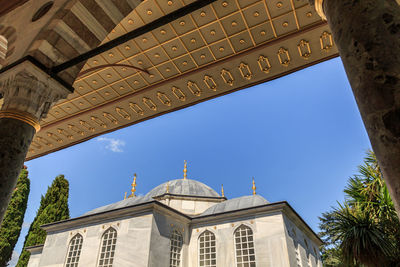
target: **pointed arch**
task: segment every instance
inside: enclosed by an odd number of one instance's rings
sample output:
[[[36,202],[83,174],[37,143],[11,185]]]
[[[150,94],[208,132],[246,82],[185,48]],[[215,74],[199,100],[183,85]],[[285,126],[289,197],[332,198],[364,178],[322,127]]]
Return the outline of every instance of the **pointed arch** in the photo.
[[[172,233],[170,239],[170,262],[169,266],[172,267],[178,267],[180,266],[181,258],[181,252],[183,244],[183,236],[179,231],[175,229]]]
[[[113,227],[109,227],[103,234],[101,241],[101,247],[99,252],[99,256],[98,267],[112,267],[114,259],[117,237],[117,232]]]
[[[81,252],[82,249],[83,237],[81,234],[76,234],[70,241],[66,258],[65,267],[77,267],[78,265]]]
[[[246,266],[251,267],[256,267],[255,250],[254,243],[253,232],[251,228],[247,226],[242,224],[235,230],[234,235],[235,249],[236,261],[237,267],[242,267]]]
[[[215,267],[217,266],[216,261],[216,239],[215,235],[211,232],[207,230],[200,235],[198,240],[199,246],[199,266],[202,267]]]

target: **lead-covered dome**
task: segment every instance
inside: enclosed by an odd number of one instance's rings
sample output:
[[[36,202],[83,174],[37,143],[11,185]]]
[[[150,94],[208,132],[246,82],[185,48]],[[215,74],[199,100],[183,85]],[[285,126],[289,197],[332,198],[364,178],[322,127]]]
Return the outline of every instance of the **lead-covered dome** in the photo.
[[[168,182],[161,184],[150,191],[145,197],[152,198],[150,197],[155,197],[169,193],[169,194],[187,196],[210,197],[215,198],[221,196],[217,192],[208,186],[198,181],[190,179],[175,179],[177,180],[172,180]]]

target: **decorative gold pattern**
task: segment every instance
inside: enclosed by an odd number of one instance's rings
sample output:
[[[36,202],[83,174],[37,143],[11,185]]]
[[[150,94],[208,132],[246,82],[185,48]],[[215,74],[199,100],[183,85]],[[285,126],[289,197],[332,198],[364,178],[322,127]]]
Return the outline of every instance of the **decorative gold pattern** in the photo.
[[[233,86],[234,82],[234,79],[232,75],[228,70],[224,69],[222,69],[221,72],[221,77],[223,78],[224,82],[231,86]]]
[[[247,79],[245,80],[250,80],[252,76],[252,73],[250,68],[248,64],[241,62],[243,63],[240,63],[239,67],[238,67],[241,74],[243,78]]]
[[[178,99],[181,101],[185,101],[186,99],[186,97],[184,93],[177,87],[173,86],[172,89],[171,89],[173,93],[176,97]]]
[[[132,110],[139,115],[143,116],[144,115],[144,111],[138,104],[130,102],[129,105]]]
[[[298,50],[301,57],[308,60],[311,55],[311,50],[309,42],[303,39],[299,42],[298,46]]]
[[[192,94],[198,97],[202,96],[201,95],[201,90],[198,85],[194,82],[190,81],[188,81],[187,85],[188,89],[192,92]]]
[[[104,117],[112,123],[114,124],[118,124],[118,120],[110,113],[107,112],[103,112],[103,117]]]
[[[161,103],[167,106],[171,106],[171,101],[166,94],[161,92],[157,92],[157,96]]]
[[[183,170],[184,174],[183,179],[186,180],[187,178],[187,162],[185,159],[184,164],[184,169]]]
[[[278,57],[280,64],[286,67],[290,64],[290,58],[289,51],[286,49],[282,47],[278,49]]]
[[[66,130],[59,128],[58,127],[57,131],[60,135],[61,134],[67,138],[71,140],[73,139],[73,135],[69,134]]]
[[[132,187],[131,192],[132,192],[130,196],[129,197],[129,198],[134,197],[135,197],[136,187],[137,184],[136,183],[137,176],[135,172],[134,177],[134,179],[132,184],[131,185]]]
[[[325,51],[325,52],[329,52],[329,51],[333,46],[333,41],[332,34],[326,31],[324,31],[320,37],[320,41],[321,49]]]
[[[145,97],[144,96],[142,100],[145,105],[150,109],[154,111],[158,110],[157,109],[157,107],[156,104],[149,98]]]
[[[59,143],[63,143],[63,140],[56,135],[50,132],[47,132],[47,136],[55,141]]]
[[[209,89],[215,91],[217,90],[217,85],[216,83],[212,77],[208,75],[205,75],[204,78],[204,82]]]
[[[86,133],[74,125],[73,124],[69,124],[68,127],[69,129],[82,136],[86,135],[84,134]]]
[[[80,120],[79,123],[88,130],[92,132],[96,131],[95,130],[95,128],[93,127],[88,123],[86,121]]]
[[[131,117],[129,113],[122,108],[118,107],[115,108],[115,109],[118,114],[119,115],[123,118],[127,120],[131,120]]]
[[[37,134],[52,141],[46,135],[47,131],[55,133],[64,140],[63,146],[68,146],[104,132],[136,123],[165,112],[169,112],[242,88],[281,76],[294,69],[299,69],[337,55],[337,50],[327,36],[321,38],[323,53],[315,51],[314,44],[318,42],[323,31],[329,32],[328,26],[320,20],[308,6],[307,1],[276,0],[271,2],[262,0],[238,1],[229,2],[229,7],[223,8],[220,1],[218,9],[214,3],[205,9],[173,22],[93,58],[84,69],[108,63],[130,64],[151,70],[152,78],[148,75],[121,67],[111,67],[105,71],[100,69],[80,77],[75,82],[76,93],[65,100],[56,104],[50,111],[48,116],[41,124],[46,130]],[[175,10],[188,2],[175,0],[170,7],[166,0],[154,0],[154,5],[136,9],[118,25],[114,34],[110,34],[103,42],[108,41]],[[293,50],[302,39],[309,41],[313,55],[307,61]],[[284,69],[275,56],[279,47],[286,47],[290,53],[290,68]],[[57,141],[52,148],[44,146],[39,149],[32,145],[35,151],[28,153],[28,160],[62,148]],[[224,69],[229,70],[234,80],[233,86],[221,86],[225,82],[216,75]],[[243,59],[251,71],[251,80],[242,79],[241,73],[235,69]],[[157,111],[149,112],[142,102],[143,96],[150,97],[157,105]],[[110,123],[98,113],[110,112],[121,121],[117,124]],[[159,103],[157,91],[164,93],[172,101],[170,106]],[[120,119],[115,107],[124,107],[132,120]],[[68,123],[77,125],[83,134],[76,134],[68,129]],[[83,125],[79,125],[79,120],[88,121],[95,130],[94,132]],[[67,130],[73,136],[73,140],[58,132],[58,128]],[[98,123],[88,119],[87,115],[100,117],[103,122]],[[210,79],[206,85],[202,83],[204,76],[212,74],[214,83]],[[150,7],[154,13],[150,16],[145,13]],[[279,1],[283,4],[279,9],[275,4]],[[287,59],[286,54],[282,54],[279,59]],[[288,27],[282,27],[283,22],[288,22]],[[137,107],[129,102],[140,103]],[[173,86],[181,88],[170,91]],[[176,46],[176,51],[172,51],[172,46]],[[186,22],[182,27],[180,21]],[[144,44],[142,38],[147,38]],[[311,11],[312,16],[307,15]]]
[[[107,125],[100,119],[94,116],[91,116],[91,120],[101,127],[103,128],[107,128]]]
[[[49,147],[53,147],[53,144],[51,143],[47,140],[46,139],[39,136],[37,136],[36,139],[40,142],[41,142],[45,145]]]
[[[260,55],[257,61],[261,71],[262,71],[267,74],[268,74],[271,68],[271,65],[269,61],[268,57],[266,57],[262,55]]]

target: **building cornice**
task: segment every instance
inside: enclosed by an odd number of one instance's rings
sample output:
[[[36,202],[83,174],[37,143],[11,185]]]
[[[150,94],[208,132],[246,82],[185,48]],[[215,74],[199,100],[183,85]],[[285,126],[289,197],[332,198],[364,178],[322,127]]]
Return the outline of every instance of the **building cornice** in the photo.
[[[124,218],[130,216],[139,216],[145,214],[149,214],[153,211],[158,211],[183,220],[187,223],[194,225],[204,223],[212,223],[225,221],[228,219],[234,219],[263,214],[275,212],[280,212],[286,215],[311,237],[312,237],[317,244],[322,244],[323,242],[311,228],[291,206],[288,202],[284,201],[236,210],[207,215],[189,216],[170,207],[154,199],[153,201],[142,203],[135,205],[102,212],[94,214],[86,215],[75,218],[44,225],[40,227],[48,232],[60,231],[88,224],[101,222]]]

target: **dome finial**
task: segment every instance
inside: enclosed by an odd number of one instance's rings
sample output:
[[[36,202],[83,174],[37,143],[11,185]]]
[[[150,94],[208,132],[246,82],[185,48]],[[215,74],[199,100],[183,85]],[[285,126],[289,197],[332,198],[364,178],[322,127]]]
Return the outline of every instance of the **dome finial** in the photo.
[[[184,160],[184,171],[183,169],[184,174],[183,179],[186,180],[187,178],[187,162],[188,161]]]
[[[127,197],[127,192],[125,192],[124,199],[124,201]]]
[[[169,193],[169,182],[168,180],[166,187],[166,193]]]
[[[256,195],[256,189],[254,177],[252,179],[252,185],[253,195]]]
[[[225,197],[224,192],[223,184],[221,184],[221,196],[224,197]]]
[[[130,196],[128,197],[135,197],[136,195],[135,196],[136,186],[137,185],[136,182],[137,176],[135,172],[134,177],[134,179],[132,184],[131,185],[132,187],[131,192],[132,192]]]

